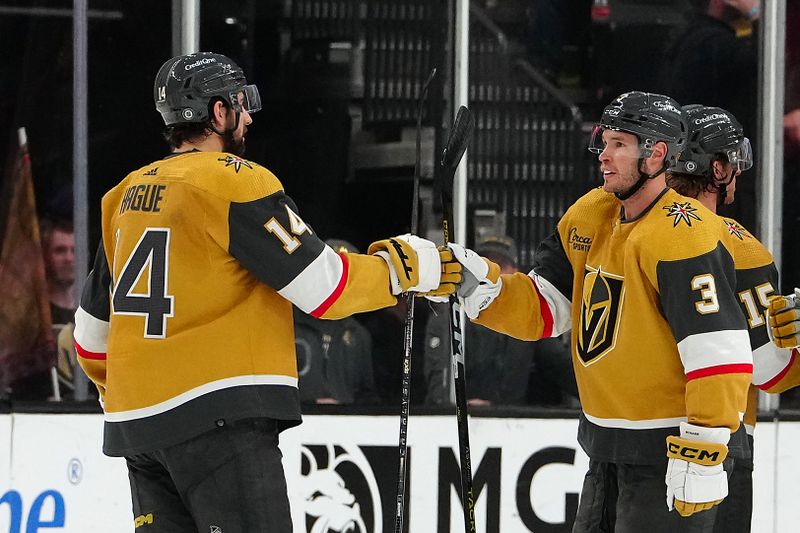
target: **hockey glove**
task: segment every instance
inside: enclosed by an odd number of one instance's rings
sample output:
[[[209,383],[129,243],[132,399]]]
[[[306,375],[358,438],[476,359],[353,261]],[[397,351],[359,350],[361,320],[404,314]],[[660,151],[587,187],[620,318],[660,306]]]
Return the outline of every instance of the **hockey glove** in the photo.
[[[731,431],[727,428],[708,428],[680,422],[680,437],[670,436],[666,439],[668,462],[666,475],[667,495],[667,505],[669,510],[676,509],[680,515],[686,517],[698,512],[710,509],[721,502],[728,495],[728,485],[727,476],[723,468],[723,462],[727,455],[727,446]]]
[[[458,285],[462,280],[462,266],[455,258],[451,250],[446,247],[442,246],[439,250],[441,266],[440,283],[437,289],[421,294],[426,298],[434,302],[440,303],[447,302],[450,296],[455,293]]]
[[[800,289],[795,288],[794,294],[786,296],[777,296],[770,299],[767,311],[769,322],[768,332],[770,337],[777,346],[783,348],[794,348],[800,346]]]
[[[422,292],[428,292],[436,289],[440,286],[441,270],[440,254],[433,242],[410,234],[405,234],[394,238],[373,242],[368,249],[368,253],[382,257],[389,267],[391,291],[394,296],[407,291]]]
[[[462,281],[457,290],[457,296],[467,316],[471,319],[477,318],[481,311],[488,307],[501,291],[502,285],[499,266],[492,262],[479,256],[476,252],[455,243],[449,243],[448,245],[456,259],[462,266]]]

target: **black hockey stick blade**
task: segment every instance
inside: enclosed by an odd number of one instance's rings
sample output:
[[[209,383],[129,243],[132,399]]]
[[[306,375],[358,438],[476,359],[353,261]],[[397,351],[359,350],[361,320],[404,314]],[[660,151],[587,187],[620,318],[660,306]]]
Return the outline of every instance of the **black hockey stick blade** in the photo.
[[[442,202],[444,243],[452,242],[453,237],[453,200],[454,178],[456,170],[470,142],[475,126],[474,116],[467,107],[461,106],[458,111],[445,148],[440,161],[441,168],[439,173],[440,185],[440,191]]]
[[[466,106],[461,106],[458,111],[452,130],[442,155],[441,165],[446,168],[456,168],[461,160],[469,144],[474,129],[475,123],[473,115]]]

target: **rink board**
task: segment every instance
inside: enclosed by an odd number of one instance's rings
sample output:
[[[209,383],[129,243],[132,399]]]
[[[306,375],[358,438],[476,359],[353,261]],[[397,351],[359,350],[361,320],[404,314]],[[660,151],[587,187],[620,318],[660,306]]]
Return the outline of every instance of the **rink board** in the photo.
[[[134,532],[124,460],[101,455],[102,415],[34,414],[0,415],[0,533],[29,533],[51,531],[90,533]],[[313,416],[305,416],[303,425],[282,433],[281,444],[296,532],[348,530],[372,532],[393,531],[397,474],[398,417],[388,416]],[[534,532],[541,533],[569,532],[588,459],[576,444],[577,419],[470,418],[473,473],[478,495],[476,509],[479,532]],[[463,531],[459,486],[457,430],[454,416],[412,416],[409,427],[408,523],[410,532]],[[756,431],[756,449],[754,533],[789,531],[800,521],[800,507],[796,501],[796,480],[800,471],[800,422],[760,423]]]

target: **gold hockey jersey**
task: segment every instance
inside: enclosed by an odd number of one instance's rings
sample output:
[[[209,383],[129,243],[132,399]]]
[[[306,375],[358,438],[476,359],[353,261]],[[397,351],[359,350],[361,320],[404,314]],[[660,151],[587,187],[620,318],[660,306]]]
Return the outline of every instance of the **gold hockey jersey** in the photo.
[[[131,173],[102,199],[103,237],[76,316],[75,338],[81,364],[100,391],[105,413],[104,451],[111,456],[141,453],[185,440],[230,420],[269,416],[287,427],[300,423],[292,313],[292,304],[317,317],[336,318],[392,305],[388,267],[382,258],[355,254],[337,254],[317,237],[273,174],[259,165],[227,153],[194,151],[173,155]]]
[[[769,299],[779,287],[778,273],[771,254],[754,236],[735,220],[723,217],[723,222],[732,239],[732,247],[736,270],[737,298],[747,322],[754,362],[753,380],[744,419],[748,434],[752,435],[756,421],[757,401],[757,388],[772,393],[782,392],[800,384],[800,367],[797,350],[779,348],[772,343],[768,335],[765,312]]]
[[[729,446],[732,456],[747,456],[748,450],[743,430],[738,432],[752,373],[752,356],[745,321],[737,303],[734,266],[730,238],[719,218],[697,202],[666,188],[641,215],[632,219],[621,219],[621,204],[614,196],[596,188],[577,201],[559,221],[557,232],[540,245],[531,274],[504,275],[501,293],[476,322],[519,338],[534,339],[557,335],[571,328],[573,360],[582,407],[578,439],[587,454],[595,460],[652,465],[665,461],[665,436],[677,434],[680,421],[710,427],[728,427],[734,433]]]

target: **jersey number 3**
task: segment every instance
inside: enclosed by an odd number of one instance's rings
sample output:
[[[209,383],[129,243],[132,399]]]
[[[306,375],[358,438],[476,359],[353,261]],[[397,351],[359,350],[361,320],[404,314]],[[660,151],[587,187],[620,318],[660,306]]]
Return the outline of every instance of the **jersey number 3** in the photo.
[[[166,317],[173,317],[174,296],[167,294],[170,228],[146,228],[133,251],[127,259],[116,281],[112,295],[113,309],[114,314],[144,316],[145,320],[144,338],[166,338]],[[145,272],[147,272],[147,292],[134,292]]]

